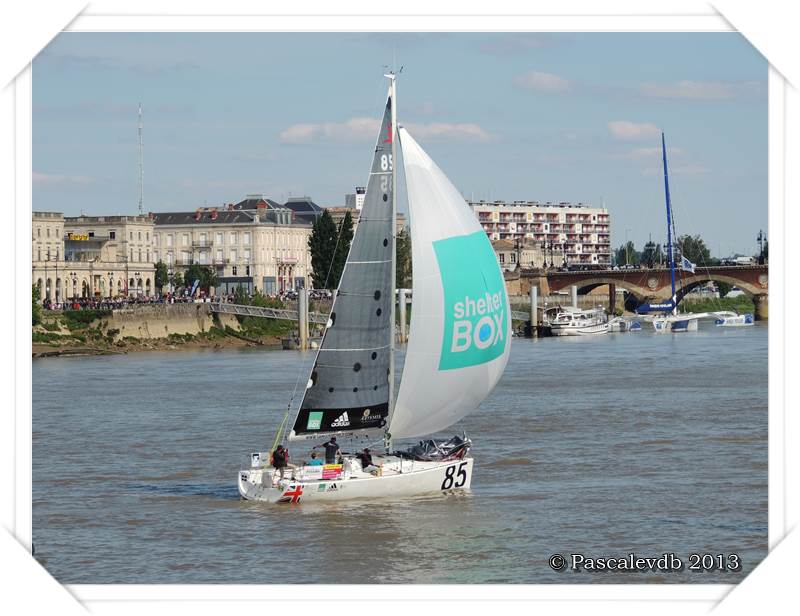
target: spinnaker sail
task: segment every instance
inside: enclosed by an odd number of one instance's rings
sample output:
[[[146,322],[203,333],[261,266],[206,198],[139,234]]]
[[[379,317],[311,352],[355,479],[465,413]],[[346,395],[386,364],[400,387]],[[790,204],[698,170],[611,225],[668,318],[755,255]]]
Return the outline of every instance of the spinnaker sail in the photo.
[[[475,409],[496,385],[502,374],[509,356],[511,327],[509,305],[502,273],[487,235],[457,189],[403,127],[399,131],[407,189],[411,231],[413,270],[413,306],[409,339],[401,382],[389,431],[393,439],[426,435],[445,429]]]

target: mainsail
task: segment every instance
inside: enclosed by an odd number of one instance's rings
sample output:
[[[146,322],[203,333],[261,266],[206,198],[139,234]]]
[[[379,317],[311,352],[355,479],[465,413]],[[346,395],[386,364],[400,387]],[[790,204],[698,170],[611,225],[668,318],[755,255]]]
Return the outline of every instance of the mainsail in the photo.
[[[399,131],[406,180],[411,228],[413,271],[413,304],[410,335],[401,383],[389,430],[392,438],[412,437],[430,434],[448,427],[476,408],[492,390],[500,378],[508,360],[511,328],[509,306],[503,277],[488,237],[461,195],[444,174],[402,127]]]
[[[370,438],[382,436],[389,412],[390,391],[389,386],[393,326],[391,319],[394,298],[392,289],[394,216],[393,209],[394,173],[392,155],[392,101],[390,90],[375,151],[363,206],[326,329],[289,439],[318,439],[337,433],[361,434]]]

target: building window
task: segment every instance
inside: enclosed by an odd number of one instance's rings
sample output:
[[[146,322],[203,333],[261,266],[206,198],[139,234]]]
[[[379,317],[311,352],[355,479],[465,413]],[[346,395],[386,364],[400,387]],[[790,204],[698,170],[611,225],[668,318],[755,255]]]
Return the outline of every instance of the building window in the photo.
[[[150,260],[150,253],[149,249],[146,253],[146,260],[149,264]]]
[[[204,233],[200,233],[199,239],[200,243],[201,246],[205,246],[207,241],[207,234],[203,232]]]
[[[149,232],[146,232],[146,241],[150,242],[149,241],[150,239],[149,236]]]
[[[131,230],[129,233],[129,240],[132,241],[133,239],[133,233]]]
[[[114,239],[116,238],[116,234],[115,230],[111,230],[110,232],[109,230],[109,239]]]
[[[248,246],[251,242],[251,233],[246,231],[243,235],[243,244]]]
[[[505,257],[504,253],[499,253],[499,261],[500,263],[504,263],[505,261]]]
[[[138,261],[141,262],[142,262],[142,251],[140,248],[138,251]]]
[[[46,234],[48,239],[50,236],[50,229],[51,228],[47,227],[47,232]]]
[[[37,237],[40,238],[41,238],[41,228],[39,227],[37,227]]]
[[[38,261],[41,261],[42,259],[41,249],[38,249]]]
[[[189,244],[189,235],[187,234],[183,234],[182,237],[182,246],[188,246]]]
[[[173,245],[173,236],[172,234],[168,234],[166,237],[166,243],[167,247],[172,247]]]
[[[248,264],[245,269],[245,274],[246,276],[250,276],[250,267]]]
[[[231,232],[230,235],[230,243],[233,245],[237,244],[237,233],[235,232]]]
[[[244,252],[244,259],[245,263],[250,263],[251,256],[251,252],[250,249],[245,249]]]
[[[510,256],[511,256],[511,263],[516,263],[516,254],[512,253]]]
[[[156,249],[153,254],[154,256],[154,260],[155,262],[159,262],[159,253]]]
[[[138,233],[138,240],[141,241],[142,237],[141,232],[140,230]]]
[[[232,272],[232,276],[236,276],[237,274],[237,268],[236,266],[232,266],[231,270]]]
[[[173,263],[173,254],[172,252],[168,252],[167,255],[167,265],[171,267]]]
[[[222,262],[223,258],[223,253],[222,249],[218,249],[216,252],[216,261],[218,262]]]
[[[221,232],[217,232],[216,235],[216,242],[221,245],[224,244],[224,234]]]
[[[130,261],[133,262],[133,249],[130,249]]]
[[[230,258],[231,262],[236,263],[237,261],[237,253],[236,249],[231,249],[230,252]]]

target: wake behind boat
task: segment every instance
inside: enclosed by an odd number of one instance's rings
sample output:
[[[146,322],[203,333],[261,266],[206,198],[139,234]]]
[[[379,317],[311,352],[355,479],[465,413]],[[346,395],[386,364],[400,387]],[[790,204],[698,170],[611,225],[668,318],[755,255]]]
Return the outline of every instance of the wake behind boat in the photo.
[[[474,410],[493,389],[503,373],[510,352],[511,320],[504,280],[488,237],[456,188],[396,120],[396,78],[390,72],[390,88],[374,154],[363,207],[319,349],[288,435],[284,433],[288,412],[275,438],[282,450],[251,454],[249,467],[240,469],[237,486],[243,498],[273,503],[415,495],[470,489],[473,462],[469,439],[456,437],[445,443],[428,440],[406,451],[393,451],[394,439],[424,436],[446,429]],[[399,390],[395,396],[394,333],[396,136],[401,143],[411,224],[414,304],[409,340]],[[283,444],[326,445],[333,452],[332,436],[347,440],[349,452],[329,457],[324,465],[285,466]],[[354,450],[379,445],[385,450],[382,455],[356,455]]]

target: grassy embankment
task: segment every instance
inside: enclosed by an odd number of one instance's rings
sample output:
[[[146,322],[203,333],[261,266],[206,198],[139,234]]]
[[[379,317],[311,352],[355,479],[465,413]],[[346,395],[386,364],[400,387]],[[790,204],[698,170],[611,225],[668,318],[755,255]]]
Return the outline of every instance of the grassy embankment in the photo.
[[[754,313],[755,308],[752,299],[745,295],[731,298],[711,298],[700,300],[684,300],[679,305],[679,312],[703,312],[726,311],[735,311],[739,313]]]

